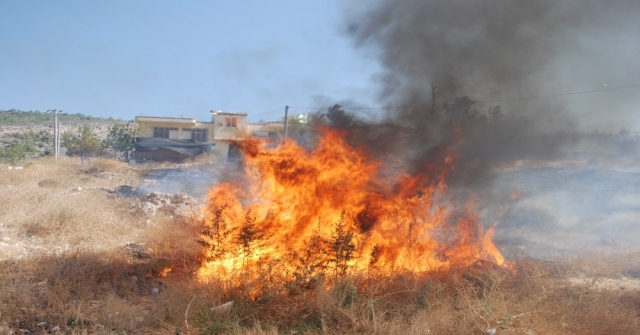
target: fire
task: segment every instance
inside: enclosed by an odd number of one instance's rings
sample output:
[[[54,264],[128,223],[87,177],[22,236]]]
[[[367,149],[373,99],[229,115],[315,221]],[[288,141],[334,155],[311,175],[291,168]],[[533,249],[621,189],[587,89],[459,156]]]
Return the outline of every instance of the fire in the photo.
[[[296,277],[302,274],[336,274],[372,270],[388,273],[399,271],[436,271],[468,266],[479,260],[488,260],[500,265],[504,263],[504,258],[492,242],[493,228],[486,233],[482,231],[480,221],[468,203],[463,210],[455,209],[447,200],[447,178],[459,157],[454,147],[439,149],[434,161],[426,162],[417,174],[392,173],[399,164],[376,160],[364,151],[350,146],[345,142],[343,133],[335,130],[324,129],[315,149],[309,152],[291,140],[273,148],[260,139],[247,139],[239,144],[244,154],[244,178],[240,181],[221,183],[208,191],[208,204],[203,207],[205,219],[201,242],[205,245],[207,254],[199,273],[200,279],[225,278],[234,275],[248,276],[262,274]]]
[[[161,277],[165,277],[167,276],[170,271],[171,273],[172,268],[170,267],[164,267],[158,272],[158,276]]]

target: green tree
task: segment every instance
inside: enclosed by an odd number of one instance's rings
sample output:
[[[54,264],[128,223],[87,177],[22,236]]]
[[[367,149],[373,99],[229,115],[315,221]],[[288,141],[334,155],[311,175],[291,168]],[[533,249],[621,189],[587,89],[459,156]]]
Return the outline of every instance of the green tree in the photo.
[[[288,136],[296,141],[300,145],[308,149],[312,148],[318,137],[317,128],[319,125],[326,124],[325,114],[319,113],[310,113],[305,118],[291,117],[288,120]]]
[[[103,145],[114,150],[116,157],[120,157],[125,161],[129,160],[130,153],[134,150],[135,143],[135,139],[137,135],[138,126],[134,122],[118,123],[113,123],[108,129],[107,137],[103,140]]]
[[[90,124],[84,124],[78,128],[78,135],[67,132],[62,134],[62,144],[66,149],[66,154],[69,156],[80,156],[82,164],[84,163],[84,159],[101,154],[104,148],[101,142],[93,131]]]
[[[330,262],[334,262],[335,266],[336,275],[342,275],[346,274],[351,262],[355,257],[356,252],[355,235],[353,231],[349,229],[345,222],[345,212],[343,209],[339,221],[334,224],[334,232],[331,237],[330,244],[331,253],[330,258]]]
[[[37,151],[32,141],[25,141],[23,142],[14,142],[7,146],[0,149],[0,161],[4,161],[14,163],[19,160],[25,159],[29,153],[32,153]]]
[[[353,116],[347,113],[343,110],[341,105],[337,104],[329,107],[326,116],[332,126],[338,128],[347,128],[351,127],[354,123]]]

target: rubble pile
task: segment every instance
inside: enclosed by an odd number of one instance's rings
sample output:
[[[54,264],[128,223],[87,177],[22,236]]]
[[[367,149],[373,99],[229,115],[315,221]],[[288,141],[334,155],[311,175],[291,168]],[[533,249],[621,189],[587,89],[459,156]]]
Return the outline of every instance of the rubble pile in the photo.
[[[169,194],[157,192],[151,192],[142,196],[131,204],[131,209],[142,213],[147,216],[152,217],[162,212],[173,217],[176,223],[185,223],[195,219],[199,219],[201,215],[199,206],[196,200],[187,194],[183,193]]]

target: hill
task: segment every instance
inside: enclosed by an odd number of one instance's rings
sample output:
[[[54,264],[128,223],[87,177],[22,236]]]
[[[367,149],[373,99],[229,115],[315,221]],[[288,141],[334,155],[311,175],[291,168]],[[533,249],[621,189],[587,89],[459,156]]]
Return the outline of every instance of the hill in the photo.
[[[51,124],[53,121],[53,116],[51,112],[31,111],[24,111],[13,109],[8,110],[0,110],[0,125],[42,125]],[[62,112],[58,114],[60,122],[73,123],[87,123],[115,121],[113,118],[101,118],[79,113],[71,114]]]

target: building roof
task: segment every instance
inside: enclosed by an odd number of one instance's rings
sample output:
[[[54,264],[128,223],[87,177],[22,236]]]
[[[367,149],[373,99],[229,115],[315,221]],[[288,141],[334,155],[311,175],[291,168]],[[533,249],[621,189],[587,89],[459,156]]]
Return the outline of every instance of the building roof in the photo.
[[[136,121],[145,122],[158,122],[179,123],[183,123],[194,124],[197,122],[195,119],[189,118],[166,117],[145,116],[136,116],[135,119]]]
[[[212,109],[211,114],[218,115],[232,115],[241,116],[245,116],[249,115],[245,112],[233,111],[225,111],[219,110],[213,111]]]
[[[261,121],[257,123],[250,123],[250,125],[283,125],[284,127],[284,122],[282,121]]]

